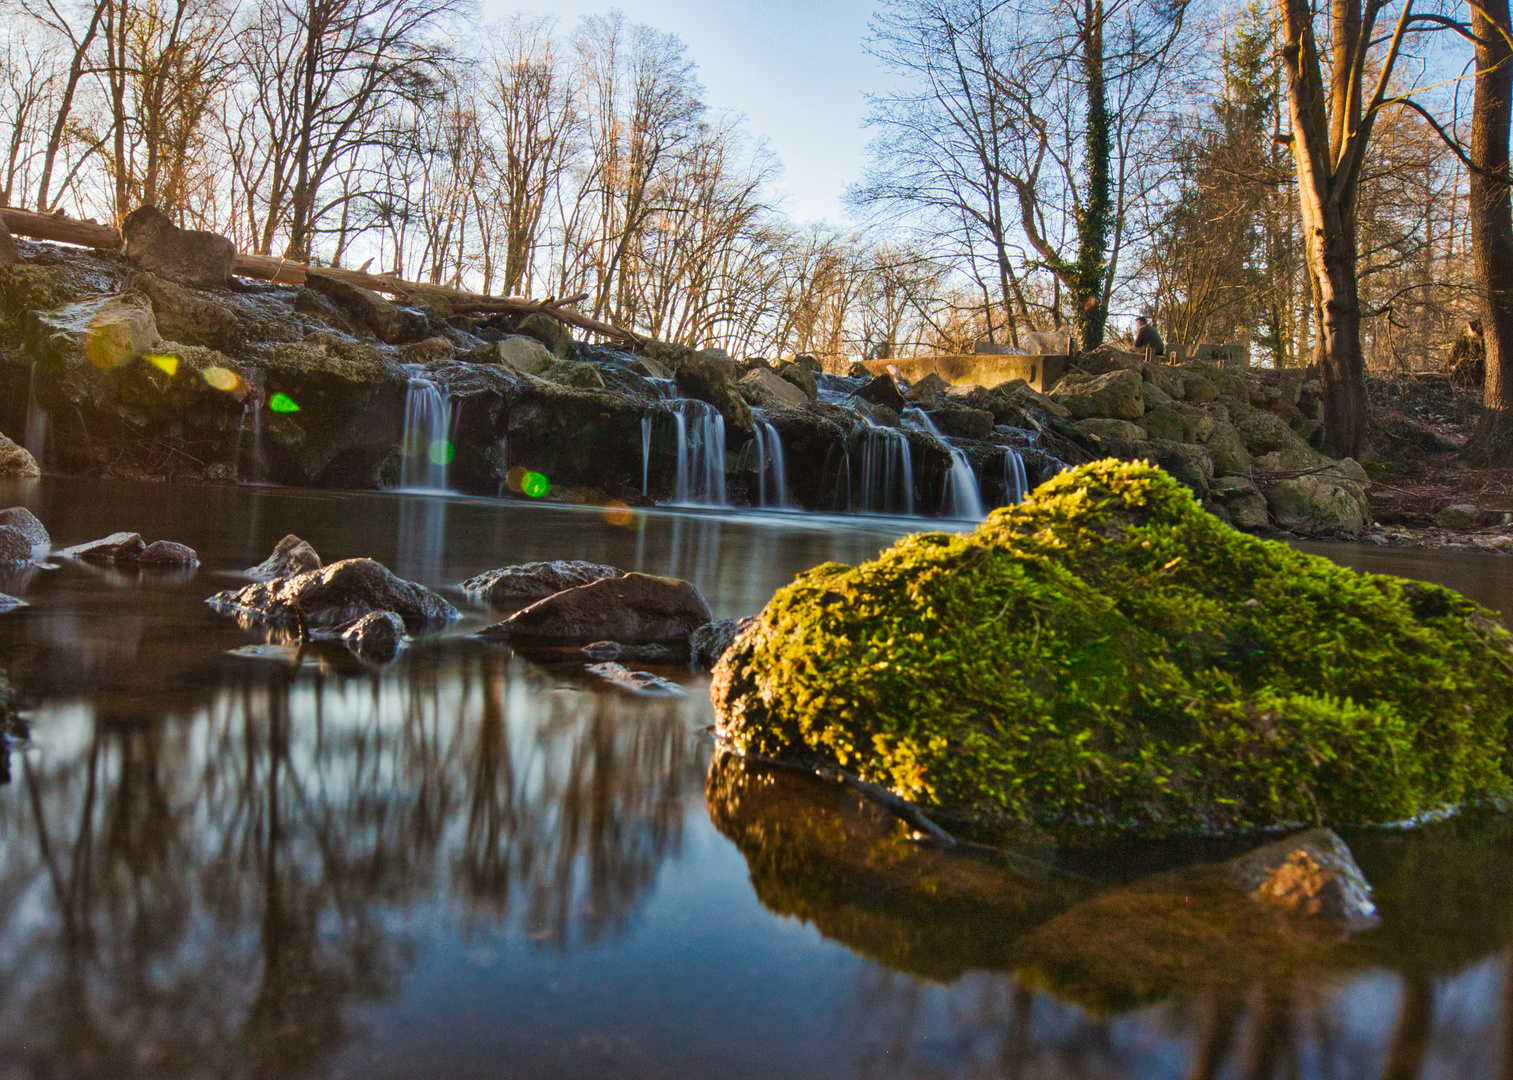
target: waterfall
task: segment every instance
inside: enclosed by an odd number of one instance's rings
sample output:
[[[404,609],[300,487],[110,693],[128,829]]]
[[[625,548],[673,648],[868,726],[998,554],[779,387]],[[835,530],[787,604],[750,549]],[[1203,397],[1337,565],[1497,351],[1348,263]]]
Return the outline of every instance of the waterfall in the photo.
[[[710,404],[694,399],[674,399],[668,403],[675,424],[677,444],[677,469],[673,503],[681,504],[726,505],[724,466],[725,437],[723,416]]]
[[[912,453],[907,436],[897,429],[872,425],[869,421],[862,445],[862,474],[860,498],[853,504],[857,513],[900,513],[911,516],[914,512]]]
[[[1005,447],[1003,461],[1004,505],[1011,505],[1022,501],[1028,491],[1027,476],[1022,457],[1018,451],[1012,447]]]
[[[410,490],[446,491],[448,467],[453,455],[450,402],[443,388],[430,380],[413,374],[409,380],[405,405],[400,488]]]
[[[643,473],[642,480],[642,493],[644,497],[649,494],[649,468],[652,428],[652,413],[648,411],[641,416],[641,441]]]
[[[49,414],[38,405],[36,394],[36,361],[30,367],[27,407],[23,444],[40,466],[45,465],[45,456],[49,419]]]
[[[743,467],[750,464],[758,479],[757,506],[762,507],[788,508],[791,504],[788,497],[784,454],[780,434],[769,421],[754,412],[754,433],[752,441],[743,450]]]
[[[249,483],[262,483],[265,479],[265,466],[261,444],[260,418],[261,406],[255,397],[248,400],[244,405],[234,446],[233,463],[237,476],[241,477],[244,437],[250,426],[251,437],[249,472],[246,478]]]
[[[903,421],[933,436],[949,454],[952,462],[947,474],[940,510],[940,516],[968,520],[981,520],[985,515],[976,477],[964,452],[949,443],[926,413],[917,407],[909,407],[903,411]]]

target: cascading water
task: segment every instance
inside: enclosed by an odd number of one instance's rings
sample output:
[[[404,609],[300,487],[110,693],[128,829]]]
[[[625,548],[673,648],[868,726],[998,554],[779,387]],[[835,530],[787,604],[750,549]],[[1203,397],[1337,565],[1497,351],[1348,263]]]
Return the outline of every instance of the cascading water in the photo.
[[[675,424],[677,444],[677,466],[673,503],[681,504],[726,505],[724,465],[725,441],[724,418],[715,407],[703,401],[679,398],[667,403]]]
[[[245,478],[250,483],[262,483],[265,479],[265,468],[261,440],[260,422],[261,406],[255,397],[249,399],[244,405],[234,448],[234,465],[238,476],[242,477],[242,467],[244,443],[250,429],[249,462]]]
[[[407,388],[402,448],[400,488],[407,490],[447,491],[448,468],[453,456],[450,401],[444,389],[431,380],[418,375],[411,375]]]
[[[1019,452],[1012,447],[1005,447],[1003,462],[1004,505],[1011,505],[1022,501],[1028,492],[1028,481],[1023,459]]]
[[[26,418],[23,444],[40,466],[45,465],[45,456],[49,419],[48,413],[39,406],[36,394],[36,363],[32,362],[30,372]]]
[[[899,513],[910,516],[914,515],[913,475],[912,454],[907,436],[897,429],[872,425],[869,421],[862,443],[862,475],[859,498],[851,501],[852,511],[863,513]]]
[[[952,463],[947,475],[940,510],[940,516],[968,520],[981,520],[985,514],[976,477],[964,452],[949,443],[924,411],[916,407],[905,408],[902,416],[903,422],[929,434],[937,439],[950,456]]]
[[[751,465],[758,478],[757,503],[759,507],[788,508],[791,504],[788,497],[785,460],[780,434],[773,424],[754,411],[754,431],[752,440],[743,451],[743,459],[748,452],[753,457],[742,463]]]
[[[642,415],[641,419],[642,478],[642,496],[649,495],[649,471],[652,429],[652,414],[648,411]]]

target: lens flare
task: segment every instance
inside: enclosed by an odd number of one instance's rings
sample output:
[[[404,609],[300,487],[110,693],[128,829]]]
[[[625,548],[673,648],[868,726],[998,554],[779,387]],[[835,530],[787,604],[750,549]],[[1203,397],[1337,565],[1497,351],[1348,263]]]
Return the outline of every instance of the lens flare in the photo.
[[[268,405],[270,410],[276,413],[292,413],[300,411],[300,406],[282,392],[274,394],[269,400]]]
[[[177,356],[160,354],[144,354],[143,359],[165,373],[171,378],[175,375],[180,364],[180,360]]]
[[[235,392],[241,384],[241,380],[237,373],[227,368],[217,366],[203,369],[202,376],[208,385],[215,389],[227,392]]]
[[[523,466],[514,466],[506,474],[505,483],[511,491],[518,494],[524,492],[524,481],[529,472]]]
[[[603,508],[602,515],[605,521],[609,524],[622,527],[630,525],[634,517],[634,513],[627,503],[619,500],[610,500]]]
[[[437,465],[449,465],[455,458],[455,449],[450,442],[443,440],[436,440],[429,443],[428,456],[431,462]]]
[[[526,495],[532,498],[541,498],[548,494],[550,487],[549,479],[543,474],[538,472],[527,472],[522,480],[522,489]]]

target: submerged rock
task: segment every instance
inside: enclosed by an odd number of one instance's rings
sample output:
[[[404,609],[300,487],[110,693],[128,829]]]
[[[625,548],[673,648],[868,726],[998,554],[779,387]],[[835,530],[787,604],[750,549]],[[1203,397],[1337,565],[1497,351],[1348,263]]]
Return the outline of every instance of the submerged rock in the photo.
[[[686,697],[687,693],[675,683],[651,673],[642,671],[633,671],[616,662],[604,662],[588,666],[587,671],[605,680],[618,689],[641,696],[662,697]]]
[[[474,599],[503,606],[530,603],[562,591],[604,579],[621,577],[624,572],[612,566],[576,560],[553,560],[507,566],[482,573],[463,582],[460,588]]]
[[[695,666],[708,670],[712,669],[741,632],[757,621],[753,615],[739,618],[730,618],[713,621],[698,628],[690,635],[689,643],[692,661]]]
[[[405,621],[393,611],[376,611],[363,616],[342,631],[341,639],[353,653],[363,659],[378,663],[387,663],[397,657],[407,640]]]
[[[24,607],[29,606],[28,602],[19,598],[6,594],[0,593],[0,613],[6,613]]]
[[[168,541],[160,540],[147,545],[138,557],[138,561],[147,564],[167,566],[197,566],[199,562],[196,551],[186,545]]]
[[[711,620],[709,607],[698,589],[690,582],[638,573],[631,573],[560,591],[518,611],[508,619],[481,630],[481,637],[543,643],[609,640],[628,645],[686,642],[693,631]]]
[[[401,579],[373,559],[346,559],[315,570],[222,592],[207,599],[206,603],[220,613],[276,625],[302,625],[307,628],[335,628],[376,612],[394,612],[410,627],[423,627],[448,623],[460,617],[455,608],[424,586]]]
[[[133,561],[139,558],[147,547],[139,533],[121,531],[98,540],[68,547],[55,553],[61,557],[91,561]]]
[[[1231,862],[1228,876],[1239,889],[1256,900],[1300,915],[1338,920],[1357,930],[1377,924],[1376,908],[1370,898],[1372,890],[1344,841],[1329,828],[1315,828],[1257,849]]]
[[[0,525],[0,563],[11,564],[26,562],[31,558],[32,543],[21,529],[10,525]]]
[[[32,454],[23,447],[7,437],[0,435],[0,477],[39,477],[41,473],[39,466]]]
[[[31,511],[24,507],[13,507],[0,511],[0,526],[10,526],[20,531],[33,546],[50,544],[51,538],[44,525]]]
[[[288,577],[320,568],[322,560],[310,544],[293,534],[288,534],[278,542],[270,556],[261,563],[244,571],[246,576],[259,580],[271,580],[275,578]]]
[[[1201,509],[1186,488],[1149,465],[1101,461],[1054,477],[1018,506],[997,511],[971,535],[912,535],[861,567],[822,564],[779,592],[716,666],[712,691],[721,734],[745,751],[780,759],[833,762],[945,815],[991,822],[1031,822],[1064,832],[1087,826],[1153,834],[1213,832],[1310,820],[1326,823],[1392,822],[1513,792],[1504,752],[1513,710],[1513,639],[1488,612],[1447,588],[1367,574],[1235,531]]]

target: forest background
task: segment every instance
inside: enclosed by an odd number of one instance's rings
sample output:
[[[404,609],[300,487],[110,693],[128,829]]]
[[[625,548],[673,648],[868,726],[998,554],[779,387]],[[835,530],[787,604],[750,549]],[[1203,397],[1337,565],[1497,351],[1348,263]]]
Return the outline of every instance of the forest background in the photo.
[[[507,294],[587,295],[591,315],[670,341],[750,355],[814,354],[836,369],[853,359],[972,349],[977,340],[1017,345],[1028,331],[1073,330],[1089,341],[1145,312],[1175,341],[1245,342],[1258,362],[1292,366],[1314,359],[1315,308],[1305,264],[1278,13],[1268,4],[1196,0],[880,0],[868,46],[888,71],[893,89],[871,99],[869,164],[846,196],[854,225],[792,221],[773,197],[781,165],[738,117],[709,101],[679,37],[610,12],[567,25],[526,13],[482,29],[463,0],[21,0],[9,4],[0,34],[0,203],[117,222],[139,204],[154,203],[184,225],[226,233],[244,250]],[[1423,25],[1389,71],[1388,97],[1412,103],[1376,112],[1356,202],[1362,352],[1370,369],[1437,369],[1481,301],[1472,262],[1467,165],[1451,144],[1467,140],[1471,45]],[[1432,8],[1447,25],[1466,16],[1444,3]]]

